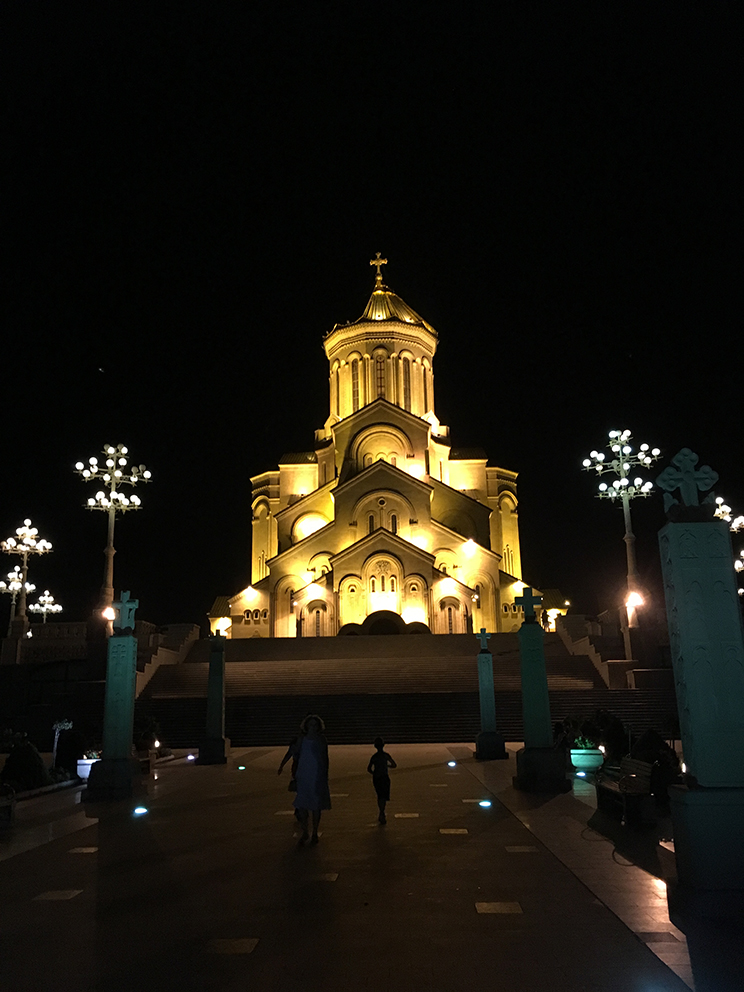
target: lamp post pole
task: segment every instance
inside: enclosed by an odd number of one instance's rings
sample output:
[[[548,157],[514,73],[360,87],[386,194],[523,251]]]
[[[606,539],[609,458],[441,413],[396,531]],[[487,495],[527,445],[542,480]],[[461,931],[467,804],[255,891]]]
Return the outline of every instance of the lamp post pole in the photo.
[[[116,446],[104,445],[102,453],[104,457],[102,464],[96,456],[89,457],[87,466],[82,462],[75,463],[75,471],[86,481],[96,481],[102,488],[92,497],[87,500],[87,509],[104,511],[108,514],[107,529],[107,543],[104,553],[105,559],[103,584],[101,590],[100,609],[105,610],[111,609],[114,597],[113,566],[115,552],[114,541],[116,514],[140,509],[141,501],[137,495],[123,490],[122,486],[134,487],[140,482],[150,482],[151,474],[144,465],[129,465],[127,446],[120,444]]]
[[[609,454],[594,449],[583,461],[584,470],[592,472],[603,478],[598,485],[598,497],[621,503],[624,519],[627,568],[625,610],[620,614],[626,660],[633,660],[630,628],[638,626],[636,609],[644,603],[639,587],[635,548],[635,536],[632,528],[631,509],[631,499],[649,496],[654,484],[640,476],[639,472],[647,469],[662,455],[659,448],[650,449],[648,444],[641,444],[638,451],[634,451],[631,444],[632,436],[629,429],[621,431],[609,431]],[[614,479],[608,484],[606,473],[614,474]]]

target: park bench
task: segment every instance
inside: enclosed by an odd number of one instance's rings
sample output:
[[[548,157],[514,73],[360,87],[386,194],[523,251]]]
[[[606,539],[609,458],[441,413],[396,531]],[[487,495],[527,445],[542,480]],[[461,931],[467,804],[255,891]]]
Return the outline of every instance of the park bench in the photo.
[[[0,788],[0,828],[11,825],[14,819],[16,799],[14,790],[9,785],[2,785]]]
[[[655,823],[654,804],[651,792],[651,780],[653,765],[640,760],[627,757],[622,759],[619,768],[605,768],[597,776],[596,783],[597,809],[621,821],[629,827],[638,828]]]

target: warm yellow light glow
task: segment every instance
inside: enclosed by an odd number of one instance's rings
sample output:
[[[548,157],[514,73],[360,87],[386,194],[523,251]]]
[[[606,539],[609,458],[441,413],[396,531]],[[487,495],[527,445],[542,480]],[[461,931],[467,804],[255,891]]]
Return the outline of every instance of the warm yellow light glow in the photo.
[[[231,617],[220,617],[212,621],[213,627],[213,632],[219,632],[224,635],[225,633],[232,625]]]
[[[407,468],[407,472],[414,477],[420,479],[424,478],[425,472],[424,466],[419,463],[412,463]]]
[[[450,595],[456,593],[456,583],[454,579],[448,577],[441,580],[440,587],[440,592],[444,595]]]
[[[417,622],[426,623],[426,617],[424,609],[420,607],[411,606],[404,609],[401,615],[403,620],[407,623],[412,623]]]
[[[108,621],[112,621],[116,619],[116,612],[114,608],[109,606],[104,609],[101,614],[104,619]]]
[[[565,600],[564,605],[567,607],[571,605],[570,602],[571,601]]]
[[[527,586],[520,580],[518,580],[512,584],[512,588],[519,592],[521,592]]]
[[[414,535],[410,538],[410,542],[420,548],[424,550],[428,550],[428,540],[426,535],[422,533]]]
[[[293,532],[297,540],[303,540],[325,526],[327,522],[320,514],[314,513],[308,513],[297,520],[294,525]]]
[[[396,592],[370,592],[368,597],[369,605],[369,612],[375,612],[379,610],[385,610],[397,612],[398,601]]]
[[[309,595],[314,596],[323,596],[323,588],[318,584],[312,581],[307,587],[307,591]]]
[[[244,597],[247,602],[252,602],[258,595],[257,591],[251,586],[248,586],[244,592]]]
[[[638,607],[643,605],[644,601],[642,597],[638,593],[634,591],[629,594],[626,601],[626,605],[629,609]]]
[[[464,556],[470,558],[475,554],[477,549],[477,545],[475,541],[469,538],[463,545],[461,550]]]

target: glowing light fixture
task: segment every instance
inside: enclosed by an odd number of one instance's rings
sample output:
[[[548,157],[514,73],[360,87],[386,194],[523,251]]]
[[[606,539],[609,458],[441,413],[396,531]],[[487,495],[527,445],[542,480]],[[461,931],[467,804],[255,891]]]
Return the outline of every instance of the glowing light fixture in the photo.
[[[406,471],[412,476],[418,479],[422,479],[426,475],[424,466],[419,463],[413,463],[408,465]]]
[[[158,739],[154,740],[153,745],[155,749],[159,749],[161,747],[161,743]]]
[[[7,574],[8,582],[0,581],[0,592],[11,595],[11,603],[10,618],[8,632],[9,637],[12,630],[12,625],[15,617],[16,601],[17,596],[21,589],[25,587],[26,594],[33,592],[36,588],[35,584],[23,581],[21,566],[16,565],[13,570]]]
[[[492,805],[491,801],[487,800],[481,800],[483,801],[479,801],[479,806],[483,808],[488,808]]]
[[[49,590],[45,590],[43,594],[41,594],[37,603],[31,604],[28,608],[30,612],[41,613],[43,618],[42,622],[46,623],[48,613],[57,614],[63,610],[62,605],[55,602],[54,597],[50,594]]]
[[[190,754],[188,755],[187,756],[187,760],[191,761],[195,760],[195,755],[191,754]]]
[[[52,551],[52,543],[39,537],[37,528],[33,527],[30,519],[26,518],[23,522],[23,526],[17,528],[15,536],[10,537],[0,543],[0,549],[7,554],[16,555],[21,558],[19,581],[20,585],[15,591],[18,595],[18,607],[17,614],[19,618],[25,618],[27,593],[36,589],[34,585],[29,590],[27,581],[29,556],[40,555]],[[11,624],[15,614],[13,610],[11,616]],[[11,601],[15,604],[15,595]],[[9,587],[6,591],[11,591]]]
[[[134,816],[140,816],[146,814],[148,811],[148,809],[142,806],[137,806],[133,811]]]
[[[109,606],[101,611],[101,616],[106,620],[110,622],[116,619],[116,612],[114,608]]]
[[[476,542],[472,539],[468,539],[463,545],[461,550],[464,556],[468,558],[473,557],[477,550],[477,546]]]
[[[456,762],[453,760],[452,760],[447,763],[449,767],[454,767],[456,766]]]
[[[240,765],[239,767],[238,765],[238,770],[242,771],[246,769],[246,766],[242,765]]]
[[[401,616],[405,623],[409,624],[416,622],[426,623],[426,617],[425,610],[421,607],[409,606],[402,611]]]
[[[586,772],[582,771],[575,772],[577,777],[585,778],[586,776]]]
[[[87,500],[87,509],[102,511],[108,513],[108,539],[105,551],[104,581],[101,592],[100,607],[109,607],[113,601],[113,581],[114,535],[116,514],[141,509],[140,497],[121,486],[133,487],[140,483],[148,483],[151,479],[151,472],[143,465],[128,465],[128,447],[120,444],[116,446],[103,445],[103,466],[95,456],[89,457],[87,466],[82,462],[76,462],[75,470],[86,482],[95,481],[99,487],[95,495]]]
[[[449,577],[447,577],[441,580],[440,587],[441,593],[444,595],[453,595],[456,591],[456,584],[455,580]]]
[[[635,551],[635,538],[632,527],[630,505],[632,499],[649,496],[654,484],[639,474],[650,467],[662,455],[659,448],[651,449],[647,443],[641,444],[636,452],[631,444],[632,438],[630,429],[621,431],[615,430],[609,432],[608,456],[596,450],[583,460],[583,469],[603,478],[598,485],[598,497],[615,501],[623,508],[627,565],[627,588],[630,595],[637,593],[638,580]],[[627,603],[628,611],[622,623],[626,660],[633,660],[633,654],[629,628],[636,625],[635,604]],[[607,473],[616,477],[607,484]]]

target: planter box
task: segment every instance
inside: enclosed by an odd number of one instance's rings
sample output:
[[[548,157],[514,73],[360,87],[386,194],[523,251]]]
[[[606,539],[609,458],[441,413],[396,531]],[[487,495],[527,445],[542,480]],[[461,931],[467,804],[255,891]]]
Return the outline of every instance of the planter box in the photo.
[[[579,771],[592,772],[601,767],[604,761],[604,754],[598,749],[571,749],[570,754],[571,762],[574,768]]]
[[[78,759],[77,764],[77,774],[80,779],[87,781],[90,773],[90,769],[93,764],[100,759]]]

